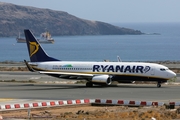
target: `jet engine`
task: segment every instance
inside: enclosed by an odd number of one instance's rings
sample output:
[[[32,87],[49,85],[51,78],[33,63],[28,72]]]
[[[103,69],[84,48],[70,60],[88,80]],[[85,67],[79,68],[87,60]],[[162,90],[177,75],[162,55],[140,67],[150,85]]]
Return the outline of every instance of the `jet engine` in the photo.
[[[110,85],[112,81],[110,76],[108,75],[97,75],[92,78],[92,82],[95,83],[104,84],[105,82],[106,85]]]

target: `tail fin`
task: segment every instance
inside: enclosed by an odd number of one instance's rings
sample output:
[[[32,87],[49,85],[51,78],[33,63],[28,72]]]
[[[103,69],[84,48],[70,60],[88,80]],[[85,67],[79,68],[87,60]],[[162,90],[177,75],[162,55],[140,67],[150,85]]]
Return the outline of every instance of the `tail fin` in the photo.
[[[52,61],[59,61],[59,60],[48,56],[41,46],[40,44],[36,39],[30,30],[26,29],[28,30],[24,30],[24,32],[26,39],[27,46],[29,53],[30,61],[33,62],[37,62]]]

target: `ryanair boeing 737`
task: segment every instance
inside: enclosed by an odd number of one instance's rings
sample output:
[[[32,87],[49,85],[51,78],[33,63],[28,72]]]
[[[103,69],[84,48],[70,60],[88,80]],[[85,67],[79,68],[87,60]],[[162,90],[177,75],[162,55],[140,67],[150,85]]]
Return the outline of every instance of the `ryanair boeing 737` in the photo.
[[[27,66],[30,71],[37,71],[42,74],[46,74],[55,77],[59,78],[76,79],[83,79],[87,80],[86,87],[92,87],[94,83],[95,84],[100,85],[112,85],[110,84],[114,81],[120,82],[119,83],[123,82],[140,81],[153,81],[157,82],[157,87],[161,87],[161,83],[167,82],[167,80],[168,80],[175,77],[177,75],[172,71],[170,70],[165,66],[158,64],[153,63],[135,62],[96,62],[66,61],[62,61],[49,56],[45,52],[40,44],[36,39],[30,30],[24,30],[27,46],[29,52],[30,62],[25,62]]]

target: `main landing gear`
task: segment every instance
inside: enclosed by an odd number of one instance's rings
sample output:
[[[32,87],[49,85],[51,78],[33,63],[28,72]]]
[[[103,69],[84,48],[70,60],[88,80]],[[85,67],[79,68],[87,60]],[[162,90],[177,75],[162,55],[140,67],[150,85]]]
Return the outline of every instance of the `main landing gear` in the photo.
[[[160,88],[161,86],[161,82],[157,82],[157,87]]]
[[[91,82],[87,82],[86,85],[86,87],[92,87],[93,85],[93,83]]]
[[[96,85],[103,87],[107,87],[108,85],[104,83],[105,84],[101,83],[94,83],[89,81],[86,83],[86,87],[93,87],[93,84]]]

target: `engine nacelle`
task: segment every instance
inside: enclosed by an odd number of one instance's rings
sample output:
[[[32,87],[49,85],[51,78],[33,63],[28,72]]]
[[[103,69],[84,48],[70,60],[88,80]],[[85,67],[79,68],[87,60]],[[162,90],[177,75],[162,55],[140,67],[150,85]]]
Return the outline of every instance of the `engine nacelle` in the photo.
[[[108,75],[96,75],[98,76],[94,76],[92,79],[92,82],[97,83],[104,83],[108,85],[110,85],[112,81],[110,76]]]

